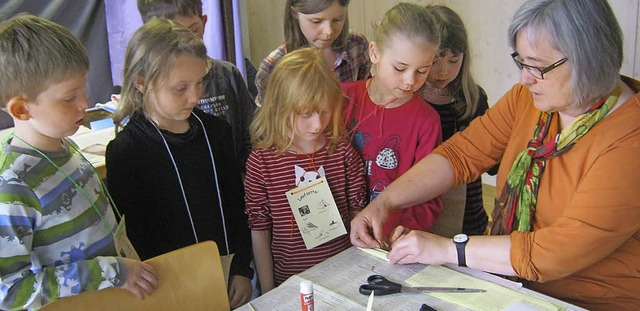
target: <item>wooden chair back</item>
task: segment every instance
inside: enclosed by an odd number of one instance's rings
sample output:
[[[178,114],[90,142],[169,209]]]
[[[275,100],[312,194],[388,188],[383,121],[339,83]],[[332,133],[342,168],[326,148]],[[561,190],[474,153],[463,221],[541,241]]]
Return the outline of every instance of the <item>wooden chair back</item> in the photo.
[[[146,261],[156,269],[159,275],[159,286],[152,295],[143,300],[123,289],[115,288],[86,292],[77,296],[62,298],[47,305],[40,310],[47,311],[84,311],[88,310],[97,311],[107,310],[128,311],[197,310],[230,310],[226,284],[224,277],[219,253],[216,243],[212,241],[206,241],[155,257]]]

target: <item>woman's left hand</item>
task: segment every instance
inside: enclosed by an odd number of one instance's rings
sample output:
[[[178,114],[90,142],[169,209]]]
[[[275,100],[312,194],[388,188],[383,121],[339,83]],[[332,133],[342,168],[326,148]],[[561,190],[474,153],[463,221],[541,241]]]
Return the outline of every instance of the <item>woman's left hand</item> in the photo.
[[[400,226],[396,229],[392,235],[392,249],[387,256],[391,263],[407,264],[412,263],[418,263],[438,265],[448,262],[446,259],[448,258],[450,249],[455,249],[453,242],[448,238],[443,237],[419,230],[412,230],[407,233],[404,228]]]
[[[234,309],[243,305],[250,301],[252,294],[252,286],[251,279],[244,276],[238,275],[233,275],[231,283],[229,289],[229,296],[230,308]]]

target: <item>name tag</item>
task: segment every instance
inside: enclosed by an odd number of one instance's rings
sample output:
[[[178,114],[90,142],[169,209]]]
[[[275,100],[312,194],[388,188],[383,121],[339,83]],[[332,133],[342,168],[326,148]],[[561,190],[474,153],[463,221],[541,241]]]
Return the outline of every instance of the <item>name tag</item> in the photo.
[[[326,178],[322,177],[308,184],[303,185],[291,190],[287,191],[286,195],[306,247],[310,249],[343,235],[347,233],[337,206],[333,197]]]
[[[140,261],[140,258],[132,244],[128,238],[126,234],[126,227],[124,214],[118,226],[114,235],[114,241],[118,254],[122,257],[133,259]]]
[[[221,255],[220,257],[223,270],[224,280],[225,278],[225,283],[227,286],[227,290],[231,280],[229,278],[230,270],[234,254],[229,254],[231,255]]]

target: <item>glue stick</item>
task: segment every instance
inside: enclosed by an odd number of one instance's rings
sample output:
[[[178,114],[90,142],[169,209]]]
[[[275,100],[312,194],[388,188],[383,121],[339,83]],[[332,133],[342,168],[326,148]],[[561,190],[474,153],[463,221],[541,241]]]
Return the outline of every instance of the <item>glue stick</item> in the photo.
[[[302,281],[300,284],[300,292],[301,310],[304,311],[313,311],[314,309],[314,304],[313,283],[310,281]]]

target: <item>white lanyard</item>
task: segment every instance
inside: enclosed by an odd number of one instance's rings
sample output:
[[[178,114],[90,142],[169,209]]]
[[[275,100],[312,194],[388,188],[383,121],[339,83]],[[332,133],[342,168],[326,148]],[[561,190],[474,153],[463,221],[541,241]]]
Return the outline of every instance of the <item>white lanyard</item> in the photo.
[[[230,254],[227,234],[226,223],[222,204],[216,167],[210,142],[208,138],[207,132],[203,122],[194,112],[190,113],[198,120],[202,127],[209,151],[213,169],[214,176],[218,199],[220,211],[222,219],[223,229],[226,249],[227,251],[227,255]],[[162,133],[153,120],[147,117],[150,122],[158,132],[163,141],[167,151],[170,157],[176,173],[187,211],[193,232],[196,243],[200,243],[198,237],[192,217],[190,209],[179,171],[177,165],[167,142]]]

